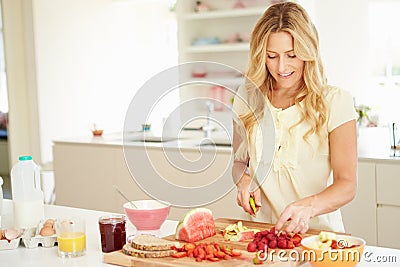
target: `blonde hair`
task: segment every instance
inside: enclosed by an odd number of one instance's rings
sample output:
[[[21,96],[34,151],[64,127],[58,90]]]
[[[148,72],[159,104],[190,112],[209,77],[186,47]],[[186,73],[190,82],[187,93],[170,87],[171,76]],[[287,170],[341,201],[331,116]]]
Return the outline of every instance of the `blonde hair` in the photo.
[[[295,97],[295,105],[301,109],[301,119],[294,125],[290,129],[305,121],[309,123],[311,127],[302,138],[306,141],[309,136],[316,132],[320,140],[327,135],[323,130],[327,121],[328,109],[325,99],[325,94],[327,90],[326,78],[324,72],[319,50],[319,43],[317,31],[306,11],[299,5],[293,2],[284,2],[276,4],[270,6],[256,24],[252,33],[250,48],[249,66],[246,74],[247,78],[245,83],[245,87],[248,97],[247,101],[252,110],[245,114],[240,116],[246,131],[248,141],[257,122],[263,115],[268,91],[272,89],[274,79],[266,67],[266,48],[269,35],[273,32],[285,31],[293,37],[294,43],[294,50],[296,57],[306,62],[304,66],[302,86]],[[300,105],[301,100],[304,105],[303,109]]]

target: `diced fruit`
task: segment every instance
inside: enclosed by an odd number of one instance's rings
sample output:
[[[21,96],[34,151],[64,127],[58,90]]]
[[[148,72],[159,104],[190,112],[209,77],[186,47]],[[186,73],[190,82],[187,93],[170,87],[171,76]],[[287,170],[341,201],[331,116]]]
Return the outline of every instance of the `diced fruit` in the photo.
[[[274,249],[277,247],[277,241],[275,240],[271,240],[269,243],[269,248]]]
[[[188,242],[195,242],[206,238],[212,236],[216,235],[216,230],[214,221],[211,210],[204,208],[195,208],[197,209],[190,210],[182,219],[178,225],[176,231],[175,237],[176,239]]]
[[[249,244],[248,242],[247,251],[250,252],[256,252],[257,250],[257,246],[254,242],[250,242]]]
[[[184,249],[185,251],[194,250],[194,248],[197,246],[195,244],[191,243],[187,243],[184,245]]]
[[[285,239],[279,239],[277,244],[279,248],[284,249],[288,248],[287,247],[287,240]]]
[[[176,258],[180,258],[185,257],[187,256],[187,252],[177,252],[174,254],[172,254],[172,257]]]
[[[231,241],[243,241],[253,239],[255,235],[260,230],[256,229],[249,229],[245,226],[243,225],[242,221],[238,221],[237,223],[229,225],[223,230],[221,230],[224,239]]]
[[[232,250],[231,253],[233,257],[241,256],[242,255],[241,252]]]
[[[252,230],[250,231],[240,232],[238,235],[238,241],[243,241],[253,239],[254,237],[255,236],[253,231]]]
[[[257,265],[263,264],[263,261],[261,260],[257,257],[256,257],[254,259],[253,257],[253,262],[256,266]]]
[[[288,233],[284,231],[279,231],[281,232],[276,231],[274,227],[269,230],[264,230],[259,232],[255,234],[253,241],[248,244],[247,250],[253,252],[254,250],[259,251],[266,251],[267,248],[276,249],[274,248],[287,249],[292,249],[300,245],[302,238],[299,234],[294,234]]]

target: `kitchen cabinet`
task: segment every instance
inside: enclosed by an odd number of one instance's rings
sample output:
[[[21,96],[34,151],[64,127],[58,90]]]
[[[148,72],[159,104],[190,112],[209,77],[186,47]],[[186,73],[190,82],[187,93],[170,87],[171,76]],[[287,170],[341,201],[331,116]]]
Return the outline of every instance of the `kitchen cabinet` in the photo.
[[[396,248],[400,248],[399,230],[400,212],[400,206],[378,205],[377,212],[378,236],[378,245],[384,247]]]
[[[126,164],[122,145],[100,145],[63,142],[55,142],[53,147],[56,199],[56,204],[74,207],[115,212],[123,212],[122,204],[126,202],[114,189],[113,185],[117,186],[128,198],[134,200],[151,198],[136,182]],[[201,172],[189,174],[172,165],[162,149],[158,147],[152,148],[146,147],[142,144],[131,148],[139,151],[145,149],[160,177],[166,177],[170,183],[185,187],[197,187],[210,183],[218,174],[229,175],[230,182],[231,169],[227,164],[232,154],[228,151],[216,154],[213,162],[210,167]],[[245,219],[249,219],[236,204],[236,190],[232,190],[216,201],[203,205],[212,210],[215,218],[226,217]],[[204,153],[214,153],[210,150],[200,150],[195,147],[191,149],[172,148],[169,152],[169,158],[182,153],[187,160],[194,160]],[[192,208],[172,207],[168,219],[180,220],[185,213]],[[151,171],[144,169],[134,173],[145,177]],[[143,160],[137,152],[138,157],[129,158],[139,164]],[[225,186],[233,186],[233,182]]]
[[[400,164],[393,164],[379,163],[376,167],[377,191],[377,210],[378,244],[379,246],[400,248],[400,244],[398,223],[400,219],[400,199],[399,195],[400,181]]]
[[[376,206],[376,196],[375,192],[376,188],[375,175],[375,162],[367,162],[359,161],[357,174],[358,178],[357,196],[348,204],[341,209],[344,223],[345,225],[345,231],[353,235],[363,237],[366,241],[368,245],[377,245]]]

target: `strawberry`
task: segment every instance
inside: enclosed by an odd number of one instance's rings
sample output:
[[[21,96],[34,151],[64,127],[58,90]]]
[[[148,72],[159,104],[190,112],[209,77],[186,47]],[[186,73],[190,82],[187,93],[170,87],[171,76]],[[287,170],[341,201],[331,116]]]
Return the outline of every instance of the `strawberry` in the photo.
[[[295,235],[291,237],[291,241],[292,240],[295,245],[296,243],[299,244],[301,243],[302,238],[299,234],[295,234]]]
[[[287,247],[287,240],[285,239],[279,239],[277,245],[278,247],[282,249],[286,249]]]
[[[193,250],[195,249],[196,245],[192,243],[186,243],[184,246],[184,250],[186,251]]]
[[[274,249],[277,247],[277,241],[275,240],[273,240],[269,242],[269,248]]]
[[[243,254],[241,252],[237,251],[231,250],[231,254],[233,254],[230,256],[237,257],[235,256],[240,256]]]
[[[249,244],[248,242],[247,251],[250,252],[256,252],[257,248],[257,246],[254,242],[250,242]]]
[[[291,249],[295,248],[295,246],[293,242],[294,241],[289,241],[291,240],[287,241],[287,249]]]
[[[172,257],[176,258],[180,258],[185,257],[187,256],[187,252],[181,251],[183,252],[177,252],[174,254],[172,254]]]

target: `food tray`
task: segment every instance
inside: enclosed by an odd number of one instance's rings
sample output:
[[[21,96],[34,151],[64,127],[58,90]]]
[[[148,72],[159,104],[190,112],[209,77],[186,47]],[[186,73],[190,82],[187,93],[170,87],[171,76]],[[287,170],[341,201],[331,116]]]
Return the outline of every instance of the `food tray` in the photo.
[[[5,240],[7,239],[0,240],[0,250],[6,250],[15,249],[19,246],[21,239],[21,237],[17,237],[19,238],[13,239],[11,241]]]
[[[57,238],[56,234],[49,236],[44,236],[40,235],[40,229],[42,229],[44,222],[45,221],[41,221],[38,226],[38,227],[33,228],[29,228],[27,229],[22,237],[23,242],[25,247],[30,248],[35,248],[39,246],[40,245],[43,247],[52,247],[56,245],[57,243]],[[54,229],[54,224],[53,227]]]

